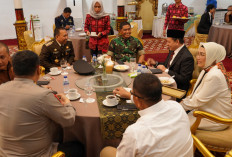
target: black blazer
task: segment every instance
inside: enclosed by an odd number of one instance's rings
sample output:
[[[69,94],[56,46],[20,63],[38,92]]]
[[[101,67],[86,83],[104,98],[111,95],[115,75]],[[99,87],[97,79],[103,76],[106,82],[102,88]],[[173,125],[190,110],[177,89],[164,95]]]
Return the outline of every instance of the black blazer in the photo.
[[[174,78],[177,84],[177,88],[188,91],[189,86],[191,78],[192,80],[192,75],[194,68],[194,60],[192,55],[189,51],[185,45],[178,53],[177,55],[174,59],[171,65],[170,65],[168,74],[171,76],[175,76]],[[169,61],[170,55],[171,57],[171,53],[170,51],[164,63],[164,66],[167,67]]]
[[[211,15],[211,19],[210,21],[210,16],[208,12],[207,12],[203,14],[200,21],[198,26],[197,29],[198,33],[203,34],[208,34],[209,32],[209,30],[212,24],[213,18],[212,20],[212,16]]]

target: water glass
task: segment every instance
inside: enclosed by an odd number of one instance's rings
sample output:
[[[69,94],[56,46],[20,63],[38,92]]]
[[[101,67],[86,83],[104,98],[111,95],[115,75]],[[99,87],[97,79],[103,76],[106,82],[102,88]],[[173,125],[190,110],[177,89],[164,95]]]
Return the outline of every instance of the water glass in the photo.
[[[67,61],[68,60],[63,59],[60,61],[60,65],[63,71],[61,74],[63,75],[67,75],[68,73],[67,71],[66,73]]]
[[[131,72],[135,72],[134,71],[136,64],[136,58],[130,58],[130,59]]]
[[[91,84],[91,82],[90,84],[89,82],[85,84],[85,89],[84,87],[85,92],[88,97],[86,100],[86,103],[92,103],[96,100],[94,98],[90,98],[90,97],[92,94],[94,89],[93,88]]]

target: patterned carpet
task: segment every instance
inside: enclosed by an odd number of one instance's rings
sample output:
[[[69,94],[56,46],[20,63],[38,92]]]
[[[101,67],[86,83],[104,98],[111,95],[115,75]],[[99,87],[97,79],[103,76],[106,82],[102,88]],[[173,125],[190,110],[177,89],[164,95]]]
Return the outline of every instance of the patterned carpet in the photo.
[[[150,39],[143,39],[144,43],[144,49],[146,53],[146,54],[161,53],[167,53],[168,51],[167,43],[166,39],[162,38],[154,38]],[[187,46],[191,45],[192,41],[193,41],[194,37],[186,37],[184,38],[185,42],[186,47]]]

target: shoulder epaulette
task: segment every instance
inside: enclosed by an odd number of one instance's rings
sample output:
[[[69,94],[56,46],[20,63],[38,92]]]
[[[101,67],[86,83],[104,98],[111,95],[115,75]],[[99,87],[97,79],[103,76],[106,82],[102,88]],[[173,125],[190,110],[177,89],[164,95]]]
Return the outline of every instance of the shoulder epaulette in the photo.
[[[46,43],[44,44],[47,46],[51,46],[49,45],[53,44],[53,42],[55,41],[51,40]]]

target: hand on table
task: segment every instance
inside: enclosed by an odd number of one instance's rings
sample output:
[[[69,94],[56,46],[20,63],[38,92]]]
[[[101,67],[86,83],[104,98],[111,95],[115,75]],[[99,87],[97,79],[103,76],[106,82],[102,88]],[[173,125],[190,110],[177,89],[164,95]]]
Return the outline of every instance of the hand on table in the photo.
[[[90,32],[88,31],[86,32],[87,36],[90,36]]]
[[[61,103],[61,104],[65,106],[66,104],[70,103],[70,100],[63,94],[57,94],[56,96],[58,97]]]
[[[157,68],[158,69],[162,70],[164,73],[165,71],[167,68],[163,65],[158,65]]]
[[[130,92],[126,91],[123,87],[117,87],[119,88],[115,88],[113,91],[114,94],[117,94],[122,98],[130,99],[130,95],[131,96]]]
[[[150,58],[148,58],[147,63],[148,66],[155,65],[156,65],[156,61],[154,59]]]

